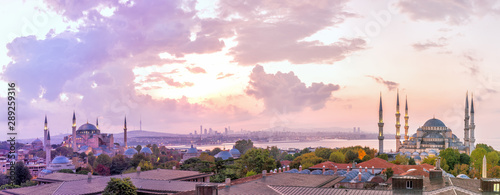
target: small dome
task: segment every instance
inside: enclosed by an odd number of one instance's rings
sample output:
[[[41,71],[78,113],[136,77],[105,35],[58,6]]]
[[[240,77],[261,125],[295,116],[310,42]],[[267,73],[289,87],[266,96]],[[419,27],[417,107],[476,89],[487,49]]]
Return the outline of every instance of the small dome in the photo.
[[[198,152],[198,150],[194,147],[193,146],[193,145],[190,146],[192,147],[188,149],[186,153],[189,154],[197,154]]]
[[[411,156],[411,154],[412,153],[408,152],[403,153],[407,156]]]
[[[413,151],[412,156],[419,156],[419,153],[418,152],[414,152]]]
[[[428,155],[428,153],[424,152],[423,151],[420,155],[420,156],[427,157]]]
[[[413,156],[414,160],[421,160],[423,159],[419,156],[414,156],[414,158]]]
[[[429,150],[429,154],[436,154],[438,153],[434,150]]]
[[[215,155],[215,158],[223,158],[221,159],[226,160],[230,158],[234,158],[233,157],[228,151],[222,151]]]
[[[54,164],[65,164],[70,163],[69,159],[66,157],[62,156],[58,156],[54,158],[51,163]]]
[[[124,155],[128,156],[132,156],[137,153],[138,153],[136,149],[132,148],[127,149],[124,153]]]
[[[230,150],[230,152],[233,156],[237,155],[241,155],[240,151],[233,146],[233,149]]]
[[[32,142],[33,146],[35,144],[39,144],[43,142],[41,140],[37,138],[38,139],[36,139]]]
[[[140,151],[141,153],[152,154],[152,152],[150,148],[146,147],[142,148]]]
[[[82,125],[77,129],[80,130],[98,130],[96,126],[92,124],[88,123]]]
[[[416,138],[417,137],[417,133],[415,133],[410,137]]]
[[[459,174],[458,176],[457,174],[457,178],[468,179],[470,179],[467,175],[463,174]]]
[[[433,118],[434,119],[429,119],[429,120],[425,122],[423,126],[428,127],[446,127],[444,123],[441,120]]]

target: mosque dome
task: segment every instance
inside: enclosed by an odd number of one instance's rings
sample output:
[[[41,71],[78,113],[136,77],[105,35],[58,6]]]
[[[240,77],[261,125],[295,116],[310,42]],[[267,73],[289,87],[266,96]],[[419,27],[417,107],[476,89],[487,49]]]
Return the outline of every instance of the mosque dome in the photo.
[[[32,142],[32,145],[38,144],[42,144],[43,142],[39,139],[38,138],[36,139]]]
[[[426,127],[446,127],[444,123],[441,120],[433,118],[434,119],[430,119],[425,122],[423,126]]]
[[[186,153],[189,154],[197,154],[198,152],[198,150],[194,147],[193,146],[193,145],[190,146],[192,147],[188,149]]]
[[[54,164],[65,164],[70,163],[69,159],[66,157],[62,156],[58,156],[54,158],[51,163]]]
[[[132,156],[137,153],[138,153],[136,149],[132,148],[127,149],[124,153],[124,155],[128,156]]]
[[[81,135],[82,134],[100,134],[100,130],[94,125],[89,123],[87,123],[82,125],[78,128],[77,133],[77,134]]]
[[[226,160],[230,158],[233,158],[232,154],[230,152],[226,151],[222,151],[215,155],[215,158],[223,158],[221,159]]]
[[[439,133],[430,133],[426,135],[425,134],[424,138],[443,138],[443,136]]]
[[[413,151],[412,156],[419,156],[419,153],[418,152],[414,152]]]
[[[141,153],[152,154],[152,152],[150,148],[146,147],[142,148],[140,151]]]
[[[428,155],[428,153],[426,152],[422,152],[420,155],[420,156],[427,157]]]
[[[234,156],[239,155],[241,155],[240,151],[233,146],[233,150],[232,148],[229,152]]]
[[[414,160],[422,160],[420,156],[414,156],[414,158],[413,156]]]
[[[411,156],[411,154],[412,153],[408,152],[403,153],[407,156]]]

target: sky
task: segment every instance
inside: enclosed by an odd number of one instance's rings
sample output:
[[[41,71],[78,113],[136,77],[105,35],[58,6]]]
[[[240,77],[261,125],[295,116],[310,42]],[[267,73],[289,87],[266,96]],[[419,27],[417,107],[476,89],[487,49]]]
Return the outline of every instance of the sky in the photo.
[[[118,133],[123,131],[123,119],[126,115],[129,129],[138,129],[142,120],[142,129],[170,133],[192,133],[201,126],[221,131],[226,127],[237,132],[241,129],[255,131],[278,127],[308,129],[337,127],[349,129],[357,127],[366,132],[377,133],[379,93],[383,99],[385,133],[395,133],[396,94],[399,89],[402,110],[406,96],[408,100],[410,134],[432,117],[441,119],[459,138],[463,138],[465,96],[474,96],[476,135],[478,142],[500,137],[496,132],[499,113],[500,66],[498,66],[500,2],[490,0],[402,0],[380,1],[342,0],[297,1],[249,0],[205,0],[133,1],[129,0],[77,1],[50,0],[40,1],[5,1],[0,8],[3,15],[0,19],[0,89],[5,92],[0,94],[6,110],[7,83],[16,82],[16,126],[22,138],[43,137],[43,118],[46,114],[52,135],[70,133],[72,113],[76,111],[77,125],[99,121],[99,128],[105,133]],[[6,123],[7,113],[3,112],[0,121]],[[6,140],[6,134],[0,134],[0,140]]]

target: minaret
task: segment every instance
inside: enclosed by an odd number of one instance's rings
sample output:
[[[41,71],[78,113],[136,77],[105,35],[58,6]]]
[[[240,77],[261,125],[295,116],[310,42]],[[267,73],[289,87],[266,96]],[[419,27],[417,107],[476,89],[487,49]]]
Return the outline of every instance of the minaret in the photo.
[[[464,144],[466,148],[466,153],[470,155],[470,151],[469,134],[469,112],[468,95],[468,91],[466,94],[465,110],[464,129]]]
[[[125,150],[128,146],[127,145],[127,128],[126,117],[125,115],[124,126],[124,142]]]
[[[487,164],[486,157],[485,154],[483,158],[482,169],[482,173],[481,177],[483,178],[487,178]]]
[[[76,120],[75,111],[73,112],[72,127],[72,144],[73,152],[77,152],[78,151],[77,148],[77,143],[76,136],[77,138],[76,131]]]
[[[47,133],[48,129],[47,122],[47,116],[45,115],[44,130],[44,145],[45,147],[47,144]],[[46,148],[44,147],[44,151]]]
[[[383,128],[384,124],[383,121],[383,117],[382,100],[381,94],[380,92],[380,96],[379,113],[379,120],[378,124],[379,130],[379,137],[378,135],[379,143],[379,154],[382,154],[383,152],[383,138],[384,140],[383,132]]]
[[[474,108],[473,99],[473,95],[472,93],[471,99],[471,103],[470,120],[470,124],[469,128],[470,132],[469,148],[470,154],[469,152],[469,156],[471,153],[475,148],[475,138],[474,134],[475,130],[474,115]]]
[[[45,143],[46,157],[46,165],[48,166],[50,164],[51,160],[51,150],[50,137],[50,133],[47,126],[47,119],[45,116],[45,123],[44,130],[46,133]]]
[[[405,141],[408,141],[409,137],[408,132],[409,127],[408,124],[409,117],[408,114],[408,108],[407,97],[406,95],[405,110],[405,118],[404,116],[405,121],[405,125],[404,127],[405,131],[405,135],[404,137]]]
[[[401,139],[400,130],[400,125],[401,127],[400,120],[400,114],[399,107],[400,109],[399,100],[399,90],[398,88],[397,95],[397,99],[396,112],[395,117],[396,115],[396,126],[395,124],[396,129],[396,133],[395,137],[396,141],[396,152],[399,152],[401,146],[400,137]]]
[[[99,129],[98,118],[96,118],[96,128]]]

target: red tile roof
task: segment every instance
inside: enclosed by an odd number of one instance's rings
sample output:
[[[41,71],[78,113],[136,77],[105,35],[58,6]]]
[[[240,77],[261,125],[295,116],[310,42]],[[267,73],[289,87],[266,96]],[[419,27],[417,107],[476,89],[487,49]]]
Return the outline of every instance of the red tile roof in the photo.
[[[287,160],[284,160],[280,161],[280,162],[282,166],[286,166],[290,164],[292,161]]]
[[[366,168],[364,167],[372,168],[372,166],[375,168],[381,168],[385,169],[390,167],[394,167],[396,165],[394,164],[386,161],[386,160],[379,158],[376,157],[376,158],[371,159],[367,161],[357,164],[356,167],[362,166],[360,167]]]
[[[313,169],[322,169],[324,164],[326,169],[333,170],[335,169],[335,166],[337,166],[337,169],[347,169],[347,166],[353,167],[352,166],[351,164],[345,164],[337,163],[329,161],[325,161],[327,162],[320,163],[315,165],[311,167],[308,168]]]

